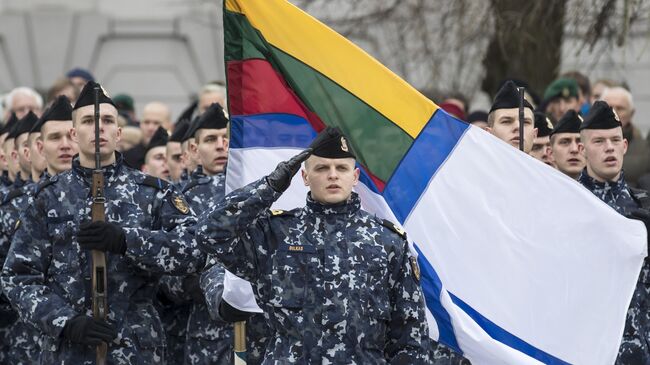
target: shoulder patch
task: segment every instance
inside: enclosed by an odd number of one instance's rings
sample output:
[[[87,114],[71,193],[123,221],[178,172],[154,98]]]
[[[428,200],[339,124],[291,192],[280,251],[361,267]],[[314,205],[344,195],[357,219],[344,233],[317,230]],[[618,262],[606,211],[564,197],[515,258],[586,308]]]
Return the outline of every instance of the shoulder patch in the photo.
[[[173,207],[181,213],[181,214],[186,215],[190,212],[190,209],[184,198],[180,195],[178,194],[174,194],[169,196],[171,197],[169,198]]]
[[[388,220],[384,219],[381,219],[380,221],[382,225],[394,232],[404,239],[408,238],[407,237],[406,232],[401,228],[397,226],[392,222]]]
[[[155,188],[159,190],[166,190],[170,184],[170,183],[162,179],[154,177],[149,175],[145,175],[144,179],[139,183],[142,185],[149,186]]]

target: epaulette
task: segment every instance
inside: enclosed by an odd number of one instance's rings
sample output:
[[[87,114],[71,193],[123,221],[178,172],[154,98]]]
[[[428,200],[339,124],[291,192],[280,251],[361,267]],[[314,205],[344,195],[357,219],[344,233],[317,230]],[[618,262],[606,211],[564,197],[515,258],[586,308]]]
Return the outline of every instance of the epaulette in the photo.
[[[293,211],[287,211],[279,209],[269,209],[271,216],[283,216],[292,215],[293,213]]]
[[[396,233],[405,240],[407,237],[406,232],[401,228],[396,225],[392,222],[388,220],[384,219],[380,219],[381,224],[392,231]]]
[[[158,178],[148,175],[144,175],[144,178],[139,183],[142,185],[148,186],[161,190],[165,190],[169,187],[170,183],[162,179]]]
[[[6,194],[2,201],[2,205],[4,205],[16,198],[25,194],[25,193],[22,188],[17,188],[10,191],[10,192]]]

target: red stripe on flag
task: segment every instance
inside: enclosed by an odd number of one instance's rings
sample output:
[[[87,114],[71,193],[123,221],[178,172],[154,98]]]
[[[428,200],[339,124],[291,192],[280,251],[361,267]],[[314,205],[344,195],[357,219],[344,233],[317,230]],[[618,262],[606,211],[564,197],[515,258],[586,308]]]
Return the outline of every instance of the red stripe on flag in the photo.
[[[227,61],[227,68],[229,111],[229,115],[246,115],[268,113],[281,113],[297,115],[308,120],[317,133],[324,129],[325,125],[318,116],[307,108],[288,85],[281,75],[275,71],[268,61],[261,59],[249,59],[242,61]]]

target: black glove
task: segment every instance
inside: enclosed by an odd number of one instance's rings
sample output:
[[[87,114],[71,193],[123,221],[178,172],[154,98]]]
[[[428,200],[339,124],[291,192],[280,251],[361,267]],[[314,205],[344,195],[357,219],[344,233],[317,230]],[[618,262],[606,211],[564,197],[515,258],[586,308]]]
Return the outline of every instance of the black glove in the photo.
[[[117,337],[117,332],[114,327],[104,321],[95,319],[85,315],[79,315],[67,321],[62,332],[64,338],[70,342],[75,343],[92,346],[96,346],[103,342],[109,343],[115,338]]]
[[[199,282],[199,277],[196,275],[191,275],[183,278],[183,290],[191,297],[194,302],[199,303],[205,303],[205,298]]]
[[[301,165],[311,154],[312,148],[308,148],[287,161],[279,163],[274,171],[266,177],[266,179],[271,188],[277,192],[282,193],[288,188],[293,177],[298,171]]]
[[[80,225],[77,238],[79,244],[82,249],[93,250],[123,254],[126,252],[126,244],[125,235],[123,229],[117,225],[101,221],[95,222],[87,222]]]
[[[227,322],[235,322],[246,321],[254,313],[239,310],[233,307],[224,300],[222,298],[219,304],[219,313],[222,319]]]

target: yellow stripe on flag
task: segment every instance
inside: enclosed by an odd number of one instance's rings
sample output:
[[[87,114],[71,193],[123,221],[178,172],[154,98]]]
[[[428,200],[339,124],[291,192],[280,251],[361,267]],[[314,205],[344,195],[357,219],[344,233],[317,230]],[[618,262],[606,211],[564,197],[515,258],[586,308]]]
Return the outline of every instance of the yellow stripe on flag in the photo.
[[[250,23],[263,35],[267,42],[323,74],[359,98],[385,116],[415,139],[437,108],[437,106],[400,78],[357,46],[309,15],[285,0],[226,0],[226,10],[244,14]]]

